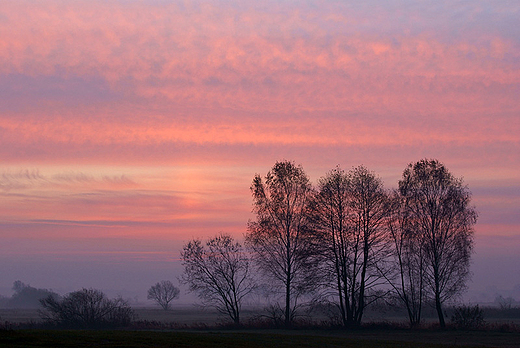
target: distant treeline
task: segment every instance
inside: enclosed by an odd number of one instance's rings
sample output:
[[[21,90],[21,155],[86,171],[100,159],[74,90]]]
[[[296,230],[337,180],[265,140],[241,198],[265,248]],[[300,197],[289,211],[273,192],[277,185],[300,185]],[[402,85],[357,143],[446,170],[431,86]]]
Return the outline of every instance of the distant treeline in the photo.
[[[46,298],[50,296],[54,298],[59,299],[60,295],[53,291],[48,289],[36,288],[17,280],[13,284],[12,290],[15,291],[11,297],[0,297],[0,308],[36,308],[40,307],[40,299]]]

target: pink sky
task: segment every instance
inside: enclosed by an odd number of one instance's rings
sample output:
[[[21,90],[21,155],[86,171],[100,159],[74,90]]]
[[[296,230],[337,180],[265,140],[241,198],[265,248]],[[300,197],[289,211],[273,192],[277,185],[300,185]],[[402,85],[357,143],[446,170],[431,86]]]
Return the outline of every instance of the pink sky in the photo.
[[[313,182],[338,164],[346,169],[362,164],[377,172],[392,189],[407,164],[425,157],[439,159],[470,187],[479,215],[470,299],[494,298],[495,293],[520,295],[520,137],[520,4],[508,1],[369,1],[365,2],[325,1],[57,1],[7,1],[0,3],[0,266],[0,292],[7,296],[12,282],[19,279],[34,286],[70,290],[83,286],[134,292],[144,301],[146,288],[160,279],[174,279],[180,273],[179,248],[188,238],[210,236],[222,230],[241,238],[252,215],[249,186],[255,173],[265,174],[276,160],[289,159],[303,165]]]

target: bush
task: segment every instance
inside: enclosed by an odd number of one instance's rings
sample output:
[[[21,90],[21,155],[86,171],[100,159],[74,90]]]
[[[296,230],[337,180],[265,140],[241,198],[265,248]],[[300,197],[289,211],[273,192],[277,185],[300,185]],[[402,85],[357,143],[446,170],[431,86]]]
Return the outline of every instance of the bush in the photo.
[[[480,309],[478,305],[473,306],[467,305],[463,305],[459,306],[454,306],[454,313],[452,316],[451,320],[455,327],[461,329],[477,329],[481,327],[484,323],[484,318],[482,309]]]
[[[130,325],[134,317],[134,312],[126,301],[121,298],[117,298],[112,300],[108,299],[102,291],[94,289],[84,289],[70,293],[61,300],[58,300],[51,296],[39,301],[44,309],[39,311],[41,317],[49,322],[62,327],[77,328],[95,328],[122,327]]]

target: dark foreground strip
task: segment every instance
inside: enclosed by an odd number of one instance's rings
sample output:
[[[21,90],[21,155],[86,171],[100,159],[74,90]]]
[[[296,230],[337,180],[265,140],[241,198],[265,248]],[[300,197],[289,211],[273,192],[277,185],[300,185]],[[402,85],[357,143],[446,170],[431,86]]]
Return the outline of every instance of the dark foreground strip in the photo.
[[[418,332],[394,332],[376,332],[359,334],[355,332],[320,332],[316,333],[298,332],[210,332],[174,332],[152,331],[110,331],[56,330],[23,330],[9,331],[0,331],[0,347],[24,348],[39,347],[117,347],[133,348],[192,347],[196,348],[217,347],[277,348],[292,347],[332,347],[373,348],[424,347],[428,348],[465,347],[518,347],[520,340],[520,334],[495,333],[494,336],[483,335],[478,344],[474,344],[470,341],[475,338],[475,333],[445,332],[430,333],[425,335]]]

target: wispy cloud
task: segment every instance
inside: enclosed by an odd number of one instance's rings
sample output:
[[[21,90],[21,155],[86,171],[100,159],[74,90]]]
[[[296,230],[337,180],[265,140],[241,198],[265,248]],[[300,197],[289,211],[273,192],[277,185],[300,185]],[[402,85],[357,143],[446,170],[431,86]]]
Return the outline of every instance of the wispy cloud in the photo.
[[[0,175],[0,189],[7,192],[18,190],[19,191],[35,189],[56,189],[68,185],[69,188],[83,184],[94,185],[90,187],[98,186],[98,188],[102,188],[104,184],[109,185],[113,188],[116,187],[136,187],[137,184],[125,175],[115,176],[104,175],[99,177],[79,172],[68,172],[49,175],[44,175],[37,169],[25,169],[17,171],[3,171]]]

